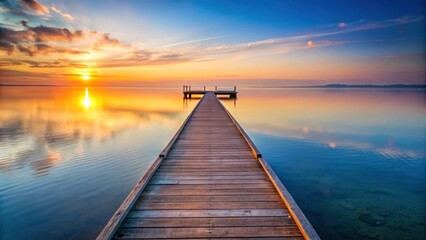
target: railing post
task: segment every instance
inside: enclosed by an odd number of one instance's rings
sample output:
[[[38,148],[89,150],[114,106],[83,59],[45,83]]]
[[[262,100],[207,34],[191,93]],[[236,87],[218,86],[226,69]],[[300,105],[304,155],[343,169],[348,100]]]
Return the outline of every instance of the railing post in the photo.
[[[191,86],[189,86],[189,91],[191,91]]]
[[[185,85],[183,85],[183,92],[185,92]]]
[[[206,87],[204,85],[204,91],[206,91]]]
[[[236,86],[234,86],[234,92],[236,92]]]
[[[217,91],[217,86],[215,86],[215,91]]]

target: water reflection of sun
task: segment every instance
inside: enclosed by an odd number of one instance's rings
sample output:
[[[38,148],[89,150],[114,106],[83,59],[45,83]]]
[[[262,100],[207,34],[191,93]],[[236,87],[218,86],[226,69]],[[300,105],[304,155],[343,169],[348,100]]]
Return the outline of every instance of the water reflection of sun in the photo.
[[[88,108],[92,105],[91,98],[90,100],[88,88],[86,88],[85,91],[85,98],[83,100],[83,102],[82,102],[85,107]]]

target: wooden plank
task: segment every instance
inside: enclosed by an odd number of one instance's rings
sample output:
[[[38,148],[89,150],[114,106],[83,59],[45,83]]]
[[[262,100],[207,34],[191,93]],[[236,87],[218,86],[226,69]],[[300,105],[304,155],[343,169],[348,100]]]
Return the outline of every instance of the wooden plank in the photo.
[[[187,189],[183,190],[177,189],[169,189],[165,190],[160,188],[161,189],[149,189],[145,190],[143,194],[146,195],[234,195],[257,194],[276,194],[276,190],[274,189],[193,189],[195,190]]]
[[[191,202],[172,202],[162,203],[147,201],[139,201],[134,205],[133,210],[190,210],[213,209],[218,209],[216,210],[225,209],[251,209],[249,208],[258,209],[266,209],[283,208],[284,206],[282,202],[195,202],[197,203]]]
[[[238,227],[261,226],[280,226],[285,225],[296,226],[294,222],[291,218],[285,217],[240,217],[216,218],[210,217],[208,218],[138,218],[126,219],[121,227],[126,228],[142,228],[149,227],[153,228],[155,227],[159,228],[170,227]]]
[[[203,201],[203,202],[207,201],[212,202],[221,201],[225,201],[229,202],[234,201],[238,202],[255,201],[279,201],[281,200],[278,195],[264,194],[250,194],[246,195],[201,195],[197,196],[191,195],[143,195],[143,198],[140,200],[145,200],[159,202],[194,202]]]
[[[206,172],[190,171],[193,172],[189,175],[192,176],[198,175],[205,176],[233,176],[237,175],[240,176],[255,175],[259,175],[267,177],[264,172],[260,171],[254,171],[250,172],[244,171],[245,172],[237,171],[226,171],[228,172],[214,171]],[[186,175],[188,174],[181,171],[182,172],[177,172],[167,171],[163,169],[163,171],[161,172],[157,172],[156,175],[159,176],[166,176],[171,175],[169,176],[178,175]]]
[[[237,209],[215,210],[181,210],[183,209],[177,210],[131,210],[126,217],[131,218],[157,218],[178,217],[182,218],[189,217],[234,217],[269,216],[288,217],[289,213],[287,209],[281,208],[275,209]]]
[[[177,169],[165,168],[161,168],[157,171],[162,172],[208,172],[212,171],[227,172],[257,172],[262,171],[262,168],[244,168],[238,169],[240,168],[226,169],[223,168],[219,169],[209,169],[205,168],[195,169],[187,169],[183,168]]]
[[[182,238],[190,238],[205,237],[209,238],[228,237],[268,237],[301,236],[300,232],[297,227],[280,226],[278,227],[226,227],[204,228],[125,228],[120,230],[115,237],[119,239],[137,238],[144,239],[159,239]]]
[[[261,165],[257,162],[244,162],[240,161],[242,162],[229,162],[221,163],[215,162],[217,163],[211,162],[202,163],[194,162],[170,162],[164,163],[163,162],[162,167],[166,166],[171,167],[176,167],[195,168],[193,167],[200,168],[215,168],[219,169],[224,167],[235,168],[239,168],[256,167],[261,167]]]
[[[268,179],[264,173],[252,172],[224,172],[226,173],[218,172],[209,172],[205,173],[193,172],[187,173],[189,172],[158,172],[154,175],[154,179],[165,180],[169,179],[170,180],[198,179],[199,180],[204,179],[211,180],[216,179],[220,180],[231,179]]]
[[[166,191],[171,189],[178,190],[185,190],[189,189],[193,190],[204,189],[260,189],[258,188],[267,189],[276,189],[268,182],[266,181],[262,183],[249,184],[245,183],[227,184],[163,184],[149,184],[146,189],[149,190],[153,190],[162,189]]]
[[[196,179],[182,180],[178,180],[166,179],[162,180],[156,179],[155,181],[154,179],[152,184],[164,185],[167,184],[171,185],[175,185],[180,184],[178,185],[191,184],[189,185],[200,184],[204,185],[207,184],[256,184],[260,184],[266,183],[270,182],[266,179],[252,179],[248,180],[242,179],[224,179],[214,180],[202,179],[198,180]]]

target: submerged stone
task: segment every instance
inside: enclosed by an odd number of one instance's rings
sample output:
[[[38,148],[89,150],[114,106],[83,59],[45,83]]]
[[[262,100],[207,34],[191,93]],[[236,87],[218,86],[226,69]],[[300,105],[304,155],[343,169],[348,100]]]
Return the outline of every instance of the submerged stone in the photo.
[[[371,226],[376,226],[376,227],[385,225],[386,223],[386,219],[382,216],[375,214],[364,213],[360,215],[359,219],[363,222],[368,224]]]
[[[340,206],[344,209],[350,211],[354,211],[356,209],[355,205],[350,201],[348,200],[344,200],[340,202],[339,206]]]

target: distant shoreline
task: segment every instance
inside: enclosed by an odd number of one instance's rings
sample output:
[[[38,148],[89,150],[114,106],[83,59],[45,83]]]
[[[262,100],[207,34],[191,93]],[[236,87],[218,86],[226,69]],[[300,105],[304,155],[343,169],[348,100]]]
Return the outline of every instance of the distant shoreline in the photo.
[[[407,89],[411,88],[418,89],[422,89],[426,88],[426,85],[419,85],[421,84],[415,85],[398,84],[382,85],[357,85],[337,84],[329,84],[327,85],[322,85],[302,86],[276,86],[272,87],[264,86],[251,86],[251,88],[379,88],[394,89],[398,89],[402,88]]]
[[[365,84],[361,85],[343,84],[329,84],[325,85],[321,85],[301,86],[239,86],[245,88],[328,88],[332,89],[355,88],[364,88],[385,89],[426,89],[426,85],[418,84],[395,84],[383,85]],[[119,86],[74,86],[64,85],[32,84],[0,84],[0,86],[11,87],[9,86],[16,87],[102,87],[109,88],[132,87],[136,88],[147,87],[154,87],[158,88],[165,87],[169,88],[170,87],[179,87],[177,86],[148,86],[150,85],[142,86],[125,86],[127,85]],[[198,86],[193,86],[196,87]]]

